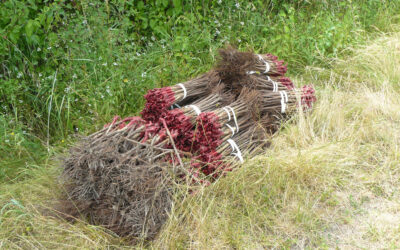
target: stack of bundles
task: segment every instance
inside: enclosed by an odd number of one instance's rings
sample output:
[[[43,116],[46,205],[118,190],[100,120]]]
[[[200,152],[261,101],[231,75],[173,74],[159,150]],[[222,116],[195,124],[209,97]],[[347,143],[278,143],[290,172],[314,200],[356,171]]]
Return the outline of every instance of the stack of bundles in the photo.
[[[71,149],[70,155],[65,161],[63,175],[67,196],[62,205],[62,212],[69,218],[81,216],[89,219],[91,223],[104,226],[121,236],[137,239],[151,239],[157,234],[167,217],[173,201],[176,183],[185,183],[191,185],[207,185],[236,168],[243,162],[246,155],[254,155],[263,152],[268,145],[268,137],[279,129],[281,123],[300,107],[304,110],[310,110],[315,99],[314,90],[311,86],[305,86],[300,90],[295,88],[291,80],[285,76],[287,68],[277,57],[269,54],[259,55],[249,52],[240,52],[230,47],[220,51],[221,60],[214,69],[194,79],[168,87],[152,89],[145,95],[146,105],[141,113],[142,117],[115,118],[101,130],[84,139],[80,144]]]

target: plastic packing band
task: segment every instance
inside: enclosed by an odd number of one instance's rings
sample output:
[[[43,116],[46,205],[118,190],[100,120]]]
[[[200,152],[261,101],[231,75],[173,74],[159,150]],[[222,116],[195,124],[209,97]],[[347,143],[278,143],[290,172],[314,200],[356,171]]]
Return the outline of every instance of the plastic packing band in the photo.
[[[285,91],[280,91],[279,94],[280,92],[281,100],[281,113],[285,113],[286,108],[286,104],[284,95],[283,92]]]
[[[273,85],[273,92],[278,92],[278,84],[270,78],[271,77],[267,75],[266,77],[267,81],[271,82]]]
[[[273,85],[273,92],[278,92],[278,84],[274,81],[271,80]]]
[[[182,100],[186,98],[187,94],[187,91],[185,87],[182,83],[178,83],[180,84],[176,84],[181,87],[184,93],[184,95],[182,99]]]
[[[258,54],[258,58],[264,63],[266,68],[264,72],[264,73],[268,73],[270,71],[270,67],[269,63],[265,60],[264,59],[260,54]]]
[[[236,130],[236,133],[239,132],[239,126],[238,125],[236,116],[234,111],[232,107],[228,106],[226,107],[229,108],[231,111],[233,115],[234,120],[237,132]]]
[[[286,103],[288,103],[288,96],[286,91],[283,91],[283,93],[285,97]]]
[[[228,139],[227,141],[231,147],[233,153],[235,151],[235,147],[232,143],[232,141],[235,142],[231,139]]]
[[[233,128],[228,124],[224,124],[231,130],[232,134],[231,137],[234,136],[235,132]]]
[[[195,112],[198,116],[201,112],[201,111],[197,106],[193,105],[188,105],[188,107],[192,108]]]
[[[231,119],[231,116],[229,111],[225,106],[223,109],[228,115],[228,121],[232,120]]]
[[[248,71],[246,72],[248,75],[252,75],[258,73],[255,71]]]
[[[268,73],[270,70],[270,64],[266,61],[264,61],[266,69],[264,73]]]
[[[232,149],[232,155],[236,156],[242,164],[244,162],[241,152],[239,148],[235,142],[234,140],[230,139],[227,140],[227,141],[230,145]],[[236,153],[234,152],[235,150],[236,152]]]

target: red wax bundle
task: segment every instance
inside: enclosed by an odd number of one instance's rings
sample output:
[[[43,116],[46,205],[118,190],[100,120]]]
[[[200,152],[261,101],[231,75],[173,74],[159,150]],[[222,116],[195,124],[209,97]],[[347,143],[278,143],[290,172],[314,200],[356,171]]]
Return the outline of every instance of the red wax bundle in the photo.
[[[294,89],[294,85],[292,81],[291,82],[290,78],[286,77],[280,77],[279,79],[278,77],[278,81],[283,85],[286,86],[289,90],[293,90]]]
[[[310,85],[304,85],[301,90],[302,90],[301,103],[306,109],[311,109],[313,104],[316,100],[315,92],[314,88]]]
[[[187,152],[191,152],[193,146],[193,134],[192,130],[193,126],[192,122],[190,121],[190,117],[184,114],[184,112],[180,109],[173,109],[165,113],[163,117],[166,125],[170,131],[172,137],[177,148],[178,149]]]
[[[142,134],[142,142],[145,142],[150,138],[157,134],[161,135],[160,136],[160,140],[164,139],[165,137],[164,135],[164,138],[160,132],[161,128],[161,127],[159,123],[157,122],[155,123],[151,122],[147,122],[145,126],[145,129],[143,133]]]
[[[271,63],[275,65],[274,66],[276,72],[272,72],[269,74],[267,75],[276,76],[283,76],[286,74],[287,70],[287,65],[284,64],[284,60],[278,60],[278,57],[274,55],[270,54],[266,54],[267,58],[273,62]]]
[[[158,88],[147,91],[149,92],[143,97],[147,100],[144,108],[141,114],[144,120],[154,122],[158,122],[159,118],[168,110],[175,101],[174,93],[170,87],[166,87],[162,88]]]
[[[204,112],[199,115],[196,120],[197,124],[197,130],[195,136],[195,144],[197,144],[199,148],[198,153],[191,165],[195,168],[200,168],[202,172],[206,175],[208,175],[215,172],[215,171],[222,162],[220,161],[222,157],[216,150],[216,149],[222,142],[221,138],[223,134],[219,120],[218,116],[211,112]]]

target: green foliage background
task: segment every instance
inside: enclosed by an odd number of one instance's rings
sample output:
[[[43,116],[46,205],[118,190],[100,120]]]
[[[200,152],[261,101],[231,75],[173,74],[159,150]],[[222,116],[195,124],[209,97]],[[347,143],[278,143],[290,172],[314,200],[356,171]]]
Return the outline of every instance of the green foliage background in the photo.
[[[359,0],[349,1],[323,1],[309,0],[297,1],[279,0],[237,1],[233,0],[215,1],[163,0],[136,1],[116,0],[103,1],[97,0],[90,1],[60,0],[56,1],[38,0],[2,0],[0,7],[0,181],[16,181],[26,177],[26,169],[30,162],[38,164],[46,160],[50,153],[49,145],[66,146],[76,133],[88,133],[99,128],[117,114],[122,116],[137,114],[143,104],[143,95],[148,89],[172,84],[185,80],[209,69],[216,60],[217,49],[229,43],[243,49],[274,53],[289,63],[289,75],[300,75],[306,66],[329,67],[329,59],[346,52],[346,47],[361,40],[377,31],[390,31],[390,24],[398,21],[400,10],[400,1]]]

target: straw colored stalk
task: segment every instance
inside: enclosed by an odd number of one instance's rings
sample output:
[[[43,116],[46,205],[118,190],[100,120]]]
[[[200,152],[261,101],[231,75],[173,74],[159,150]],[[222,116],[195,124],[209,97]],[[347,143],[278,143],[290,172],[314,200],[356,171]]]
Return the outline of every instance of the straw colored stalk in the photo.
[[[231,121],[231,122],[224,124],[225,125],[221,127],[222,134],[222,138],[221,136],[222,141],[225,141],[235,136],[235,134],[239,133],[241,131],[245,131],[249,129],[253,126],[254,126],[254,120],[249,116],[241,116],[237,119],[238,129],[239,127],[239,132],[238,131],[235,123]]]
[[[193,100],[199,99],[211,93],[215,87],[216,87],[221,83],[221,79],[219,77],[217,72],[212,70],[198,77],[183,83],[174,85],[170,87],[174,94],[175,101],[173,104],[177,103],[181,106],[186,104]],[[186,91],[186,97],[185,94],[185,89]]]
[[[196,101],[189,105],[185,106],[184,105],[181,109],[185,115],[193,117],[192,118],[191,122],[195,123],[195,120],[198,114],[198,111],[203,112],[207,112],[215,109],[222,104],[220,103],[225,99],[224,96],[218,93],[214,93],[202,99]]]
[[[263,127],[258,124],[254,124],[247,129],[242,131],[231,138],[237,146],[240,151],[241,158],[247,155],[254,155],[263,151],[267,147],[269,146],[269,142],[267,140],[268,136]],[[235,156],[240,163],[240,160],[237,155],[239,155],[237,149],[232,148],[232,144],[226,141],[217,148],[217,152],[221,154],[225,158],[234,154],[237,156]]]
[[[278,113],[287,114],[291,113],[296,110],[297,104],[297,100],[295,91],[291,91],[289,90],[285,91],[273,92],[261,90],[258,92],[260,93],[259,112],[263,115],[268,112],[273,113]]]
[[[266,75],[258,74],[251,74],[244,76],[239,82],[242,86],[257,90],[267,90],[273,92],[275,92],[287,90],[291,88],[292,83],[289,78],[285,77],[271,77]],[[282,80],[285,84],[285,85],[281,82]]]
[[[232,124],[236,127],[235,119],[238,121],[242,119],[245,120],[249,120],[252,115],[251,111],[258,101],[257,99],[259,96],[258,92],[249,88],[243,88],[240,94],[236,100],[231,104],[218,109],[211,111],[215,115],[218,120],[217,122],[222,126],[228,123]]]

